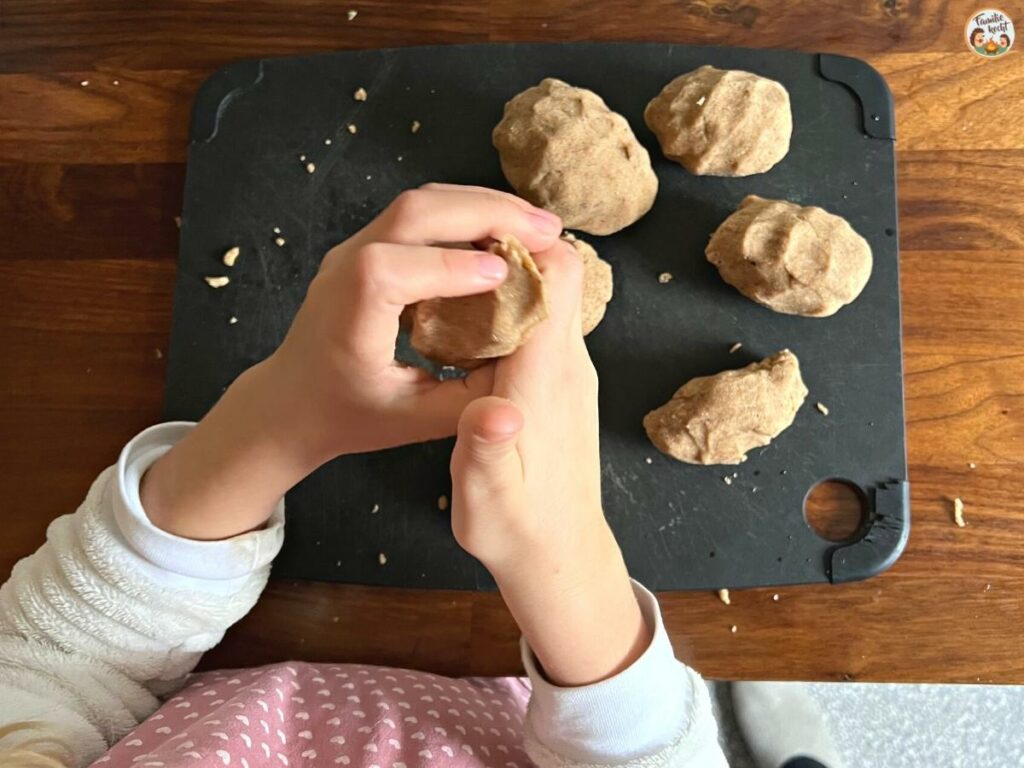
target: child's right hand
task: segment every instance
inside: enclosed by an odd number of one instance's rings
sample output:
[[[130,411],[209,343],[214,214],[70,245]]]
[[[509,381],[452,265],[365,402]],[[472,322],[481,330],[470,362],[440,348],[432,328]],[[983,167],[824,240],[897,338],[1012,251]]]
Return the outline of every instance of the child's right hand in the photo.
[[[605,520],[601,505],[597,394],[598,380],[580,332],[582,263],[572,246],[561,242],[535,257],[549,289],[551,315],[520,350],[496,363],[492,396],[481,398],[468,405],[459,422],[458,438],[452,459],[453,491],[453,530],[460,544],[490,569],[514,617],[552,682],[578,686],[608,677],[630,665],[650,643],[650,634],[644,623],[617,544]]]

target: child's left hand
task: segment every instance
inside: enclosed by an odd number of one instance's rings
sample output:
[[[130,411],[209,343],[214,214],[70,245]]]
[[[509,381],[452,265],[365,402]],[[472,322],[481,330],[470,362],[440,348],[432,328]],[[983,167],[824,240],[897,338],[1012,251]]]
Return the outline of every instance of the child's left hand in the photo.
[[[452,435],[465,405],[491,391],[493,368],[487,365],[465,379],[440,382],[420,370],[401,366],[393,359],[400,315],[405,306],[428,298],[467,295],[492,290],[506,277],[506,262],[492,254],[443,246],[512,234],[534,253],[555,246],[562,229],[559,218],[507,193],[472,187],[429,185],[402,193],[378,218],[327,254],[282,346],[269,358],[242,374],[196,428],[146,473],[142,487],[143,505],[153,523],[175,534],[198,539],[224,538],[261,525],[284,492],[323,462],[342,454],[368,451]]]

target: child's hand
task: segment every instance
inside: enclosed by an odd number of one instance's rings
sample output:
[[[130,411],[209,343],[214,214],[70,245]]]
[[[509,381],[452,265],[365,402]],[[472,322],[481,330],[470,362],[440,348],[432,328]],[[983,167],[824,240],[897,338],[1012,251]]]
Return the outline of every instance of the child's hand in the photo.
[[[492,572],[513,615],[550,678],[556,683],[578,685],[603,679],[625,668],[641,654],[650,641],[618,547],[604,517],[601,504],[597,393],[599,384],[580,332],[582,263],[572,247],[561,242],[535,257],[549,289],[551,313],[519,351],[495,364],[493,394],[469,404],[462,416],[452,460],[453,492],[453,530],[460,544]]]
[[[442,243],[464,243],[512,234],[532,250],[543,250],[556,242],[561,230],[561,220],[509,194],[479,188],[430,185],[401,194],[374,222],[328,253],[284,342],[271,357],[242,374],[198,426],[145,474],[141,489],[143,505],[152,522],[173,534],[198,539],[226,538],[263,524],[282,495],[316,467],[339,454],[369,451],[453,434],[461,411],[475,398],[490,393],[493,366],[483,367],[467,379],[441,383],[420,370],[399,366],[393,359],[400,314],[405,305],[433,297],[465,295],[493,290],[506,276],[506,262],[492,254],[443,247]]]
[[[344,453],[363,452],[451,435],[466,404],[490,391],[492,370],[489,365],[464,379],[441,382],[418,368],[399,366],[393,358],[402,308],[428,298],[460,296],[493,290],[508,274],[505,260],[486,252],[449,248],[438,244],[474,242],[511,233],[532,250],[545,250],[556,241],[562,229],[559,218],[511,195],[490,190],[449,185],[432,185],[403,193],[374,222],[328,253],[284,342],[268,363],[274,370],[282,391],[291,395],[296,427],[303,431],[305,444],[328,458]]]

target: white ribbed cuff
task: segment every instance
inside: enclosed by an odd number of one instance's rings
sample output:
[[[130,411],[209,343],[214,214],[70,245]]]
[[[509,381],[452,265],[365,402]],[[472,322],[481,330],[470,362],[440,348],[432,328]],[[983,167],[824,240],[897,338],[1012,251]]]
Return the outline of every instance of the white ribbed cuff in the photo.
[[[113,508],[115,520],[124,537],[136,552],[159,568],[187,577],[211,580],[229,580],[246,576],[270,563],[280,550],[284,535],[284,498],[278,502],[265,528],[220,541],[197,541],[176,536],[154,526],[143,509],[140,497],[140,482],[148,468],[182,439],[195,425],[190,422],[169,422],[146,429],[129,442],[120,454],[116,470],[116,486],[113,490]]]

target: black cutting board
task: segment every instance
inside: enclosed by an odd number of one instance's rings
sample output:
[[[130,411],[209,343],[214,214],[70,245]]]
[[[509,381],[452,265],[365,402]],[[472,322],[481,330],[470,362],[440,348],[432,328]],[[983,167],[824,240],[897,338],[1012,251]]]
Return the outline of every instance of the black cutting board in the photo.
[[[506,187],[489,137],[507,99],[550,75],[594,90],[627,119],[650,153],[661,184],[653,210],[635,225],[608,238],[588,238],[615,269],[615,297],[601,326],[587,339],[601,382],[602,470],[605,508],[634,576],[653,589],[683,589],[841,581],[867,577],[888,567],[902,551],[909,531],[903,410],[893,116],[890,92],[877,72],[856,59],[791,52],[653,44],[512,44],[374,50],[232,64],[213,75],[200,89],[193,112],[165,411],[170,419],[200,419],[236,375],[271,352],[282,338],[324,253],[374,217],[399,191],[431,180]],[[288,494],[288,537],[273,571],[278,576],[399,586],[490,589],[494,582],[454,541],[437,497],[449,493],[450,440],[334,460]],[[844,217],[871,243],[874,271],[860,299],[829,319],[778,315],[746,299],[723,282],[702,253],[710,234],[748,193],[821,206]],[[743,69],[781,81],[790,92],[794,122],[791,152],[767,174],[735,179],[692,176],[663,157],[642,119],[643,107],[671,78],[704,64]],[[798,355],[810,393],[792,427],[737,468],[688,466],[661,455],[646,439],[640,420],[690,378],[744,365],[788,346]],[[870,513],[858,541],[839,546],[818,537],[805,522],[803,501],[810,488],[826,478],[843,478],[862,490]],[[202,277],[221,272],[220,255],[234,244],[243,249],[229,286],[212,291]],[[366,103],[351,97],[359,86],[370,92]],[[299,157],[303,153],[317,170],[309,175]],[[667,270],[675,280],[661,285],[656,277]],[[814,408],[817,400],[829,406],[827,418]],[[274,245],[276,225],[287,243]]]

